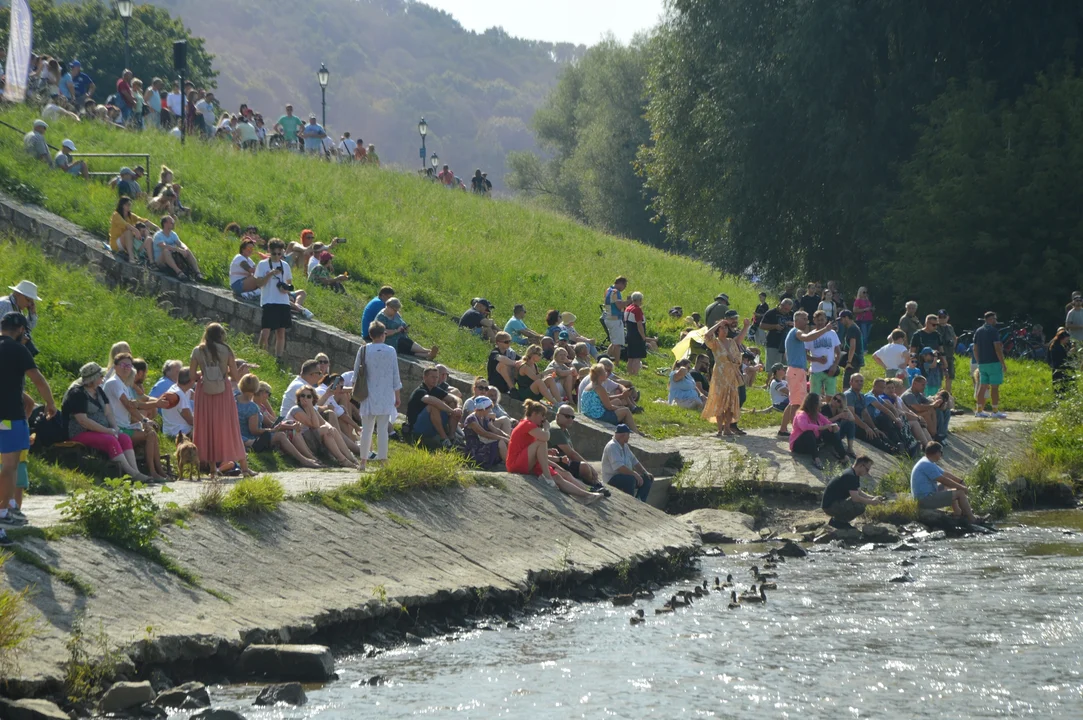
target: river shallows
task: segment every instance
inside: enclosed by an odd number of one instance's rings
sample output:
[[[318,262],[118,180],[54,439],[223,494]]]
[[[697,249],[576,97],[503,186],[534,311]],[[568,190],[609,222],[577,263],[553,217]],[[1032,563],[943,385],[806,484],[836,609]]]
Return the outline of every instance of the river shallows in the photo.
[[[786,562],[766,606],[726,610],[728,596],[716,594],[669,615],[654,615],[664,598],[636,602],[648,615],[644,626],[629,625],[632,608],[613,608],[609,603],[569,604],[556,612],[524,620],[518,630],[478,631],[452,642],[439,641],[385,653],[376,658],[339,661],[340,681],[309,692],[309,704],[301,708],[258,710],[249,706],[256,688],[219,688],[213,695],[219,704],[242,711],[250,719],[450,717],[572,718],[709,717],[734,718],[916,718],[1083,717],[1083,512],[1025,515],[1027,523],[988,537],[922,544],[916,552],[848,551],[813,552],[807,560]],[[728,557],[702,559],[701,570],[710,583],[729,572],[746,585],[751,582],[748,567],[760,561],[739,546],[727,549]],[[913,583],[888,583],[905,557],[914,559]],[[390,684],[369,688],[362,680],[378,673]],[[692,587],[692,580],[666,590]]]

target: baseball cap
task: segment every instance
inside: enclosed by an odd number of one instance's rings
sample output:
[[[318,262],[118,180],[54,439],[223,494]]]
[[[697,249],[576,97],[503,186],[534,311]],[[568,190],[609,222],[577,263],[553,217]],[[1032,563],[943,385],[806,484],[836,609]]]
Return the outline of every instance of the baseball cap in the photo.
[[[321,264],[326,262],[334,257],[334,255],[327,251],[323,251],[319,256],[319,261]]]
[[[769,372],[773,374],[780,370],[784,369],[786,367],[782,363],[778,362],[780,363],[776,363],[770,367]]]
[[[40,119],[36,119],[33,123],[33,128],[38,128],[47,129],[48,125],[45,121]]]
[[[616,426],[615,430],[615,434],[630,434],[630,429],[628,425],[621,423]]]
[[[78,60],[72,60],[70,64],[70,67],[81,67],[81,62]]]
[[[135,175],[131,168],[125,166],[125,167],[120,168],[119,173],[121,176],[126,175]]]
[[[9,312],[0,319],[0,325],[6,328],[20,328],[29,329],[29,324],[26,316],[19,312]]]
[[[565,331],[560,331],[558,334],[558,339],[561,340],[568,340],[569,338],[569,334]]]
[[[731,309],[726,311],[724,315],[725,318],[734,318],[739,316],[738,310]]]
[[[72,151],[76,151],[76,147],[74,143],[71,139],[65,139],[62,143],[62,147]]]
[[[848,310],[842,310],[839,314],[839,318],[854,318],[853,312],[847,309]]]
[[[934,352],[933,348],[929,347],[924,347],[921,352],[921,354],[933,354]]]
[[[495,307],[491,302],[484,298],[475,298],[473,304],[477,304],[479,303],[484,305],[491,310],[495,308]]]
[[[939,309],[937,312],[938,317],[944,317],[948,316],[948,313],[946,309]]]

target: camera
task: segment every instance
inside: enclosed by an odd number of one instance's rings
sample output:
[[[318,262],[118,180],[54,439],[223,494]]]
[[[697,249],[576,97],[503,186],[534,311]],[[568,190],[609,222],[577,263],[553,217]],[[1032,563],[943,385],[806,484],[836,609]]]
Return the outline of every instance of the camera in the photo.
[[[286,283],[279,280],[276,285],[277,289],[282,292],[293,292],[295,291],[293,283]]]

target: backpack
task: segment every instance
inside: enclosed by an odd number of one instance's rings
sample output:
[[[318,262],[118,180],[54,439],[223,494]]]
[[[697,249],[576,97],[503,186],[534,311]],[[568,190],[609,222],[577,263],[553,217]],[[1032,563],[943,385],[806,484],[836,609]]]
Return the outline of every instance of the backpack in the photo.
[[[31,433],[35,435],[33,447],[37,450],[62,442],[69,441],[66,419],[62,412],[57,412],[51,420],[47,418],[44,404],[39,404],[34,407],[28,419],[28,425]]]

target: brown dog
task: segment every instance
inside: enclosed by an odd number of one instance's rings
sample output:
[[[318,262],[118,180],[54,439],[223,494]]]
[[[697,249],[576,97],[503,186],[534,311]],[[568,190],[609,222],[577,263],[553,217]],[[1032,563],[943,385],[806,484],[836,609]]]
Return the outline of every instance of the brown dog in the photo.
[[[186,475],[189,480],[197,481],[201,480],[198,450],[192,439],[183,433],[179,433],[176,438],[176,445],[175,458],[177,466],[177,479],[185,479]]]

